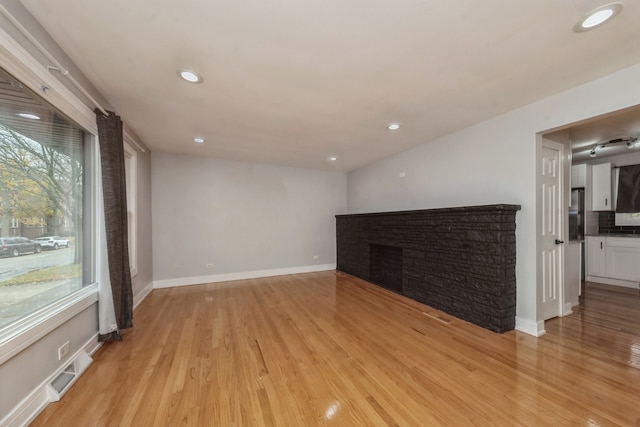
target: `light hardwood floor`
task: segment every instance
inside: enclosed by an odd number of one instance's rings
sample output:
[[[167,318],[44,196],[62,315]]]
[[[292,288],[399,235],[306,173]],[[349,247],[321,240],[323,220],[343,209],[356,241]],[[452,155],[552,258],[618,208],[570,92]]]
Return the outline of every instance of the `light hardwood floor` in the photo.
[[[94,356],[94,362],[60,402],[48,406],[32,425],[37,426],[317,426],[436,426],[479,425],[483,426],[640,425],[640,291],[588,284],[583,304],[570,316],[547,322],[547,334],[539,339],[515,331],[498,335],[341,273],[323,272],[154,291],[135,312],[135,328],[125,334],[124,341],[103,346]]]

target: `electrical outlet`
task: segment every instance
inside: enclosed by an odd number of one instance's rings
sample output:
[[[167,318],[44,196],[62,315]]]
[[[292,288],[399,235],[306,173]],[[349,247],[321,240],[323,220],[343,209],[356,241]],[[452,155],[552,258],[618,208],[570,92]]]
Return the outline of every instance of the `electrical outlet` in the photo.
[[[58,360],[61,360],[69,353],[70,349],[70,343],[71,342],[67,341],[58,349]]]
[[[208,269],[210,269],[214,268],[214,264],[212,263],[208,263],[204,266]]]
[[[318,255],[314,255],[313,258],[315,260],[316,260],[320,257]]]

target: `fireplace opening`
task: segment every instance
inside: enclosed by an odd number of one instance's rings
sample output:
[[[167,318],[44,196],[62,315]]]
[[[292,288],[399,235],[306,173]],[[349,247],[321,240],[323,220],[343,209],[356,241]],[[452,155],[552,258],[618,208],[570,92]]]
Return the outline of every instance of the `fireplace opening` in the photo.
[[[403,248],[395,247],[384,245],[370,244],[370,254],[369,281],[394,292],[402,294],[403,288]]]

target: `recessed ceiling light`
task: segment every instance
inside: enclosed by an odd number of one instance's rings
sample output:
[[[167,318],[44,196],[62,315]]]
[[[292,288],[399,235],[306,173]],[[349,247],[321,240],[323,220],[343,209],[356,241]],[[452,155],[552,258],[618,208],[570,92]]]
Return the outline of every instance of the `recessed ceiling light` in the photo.
[[[196,143],[200,144],[205,142],[206,141],[202,138],[200,137],[196,137],[192,140]]]
[[[40,118],[40,117],[34,114],[28,113],[17,113],[17,116],[28,119],[37,120],[41,119]]]
[[[333,161],[331,162],[337,161],[337,157],[333,156],[331,156],[330,158],[329,156],[329,161]]]
[[[584,16],[574,27],[574,31],[578,32],[582,32],[597,28],[617,15],[621,10],[623,6],[622,3],[615,2],[596,8]]]
[[[192,83],[201,83],[203,79],[202,78],[198,73],[192,70],[188,69],[179,69],[177,72],[180,77],[186,81]]]
[[[391,131],[398,130],[400,128],[400,124],[398,123],[392,123],[387,126],[387,129]]]

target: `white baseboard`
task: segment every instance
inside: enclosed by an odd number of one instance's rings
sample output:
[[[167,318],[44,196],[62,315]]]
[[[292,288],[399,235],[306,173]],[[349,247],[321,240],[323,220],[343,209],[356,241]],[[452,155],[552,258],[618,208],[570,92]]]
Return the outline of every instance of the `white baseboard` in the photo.
[[[155,289],[204,284],[211,283],[233,281],[285,275],[335,270],[337,264],[324,264],[322,265],[316,265],[276,269],[245,272],[221,274],[205,276],[198,276],[181,278],[157,280],[153,282],[153,288]]]
[[[571,314],[573,314],[572,307],[574,306],[570,303],[566,303],[565,302],[563,311],[562,316],[567,316]]]
[[[46,384],[44,384],[35,390],[29,395],[12,411],[4,419],[0,420],[0,427],[19,427],[26,426],[33,421],[36,417],[46,406],[50,402],[47,393]]]
[[[135,310],[144,299],[153,291],[154,287],[154,283],[153,281],[149,283],[138,293],[139,294],[134,295],[133,302],[133,310]]]
[[[33,421],[42,410],[51,402],[47,389],[48,384],[68,365],[69,361],[77,357],[81,351],[85,351],[87,354],[92,355],[101,347],[103,343],[98,341],[98,332],[93,337],[88,340],[81,349],[80,349],[70,357],[65,359],[65,363],[61,363],[59,369],[51,375],[21,402],[4,419],[0,420],[0,427],[11,427],[26,426]],[[134,297],[134,309],[150,294],[153,289],[153,282],[150,282],[139,294]]]
[[[618,279],[609,278],[594,276],[587,276],[586,281],[604,284],[625,287],[635,289],[639,289],[640,287],[639,282],[635,281],[630,281]]]
[[[83,351],[89,354],[93,354],[100,347],[102,343],[98,342],[98,334],[96,333],[75,353],[71,357],[65,358],[64,362],[60,363],[59,368],[18,404],[4,419],[0,420],[0,427],[21,427],[26,426],[31,423],[44,408],[51,402],[47,391],[47,387],[60,373],[61,371]]]
[[[547,332],[544,328],[544,321],[535,322],[525,319],[516,316],[516,322],[515,329],[521,332],[537,337],[544,335]]]

